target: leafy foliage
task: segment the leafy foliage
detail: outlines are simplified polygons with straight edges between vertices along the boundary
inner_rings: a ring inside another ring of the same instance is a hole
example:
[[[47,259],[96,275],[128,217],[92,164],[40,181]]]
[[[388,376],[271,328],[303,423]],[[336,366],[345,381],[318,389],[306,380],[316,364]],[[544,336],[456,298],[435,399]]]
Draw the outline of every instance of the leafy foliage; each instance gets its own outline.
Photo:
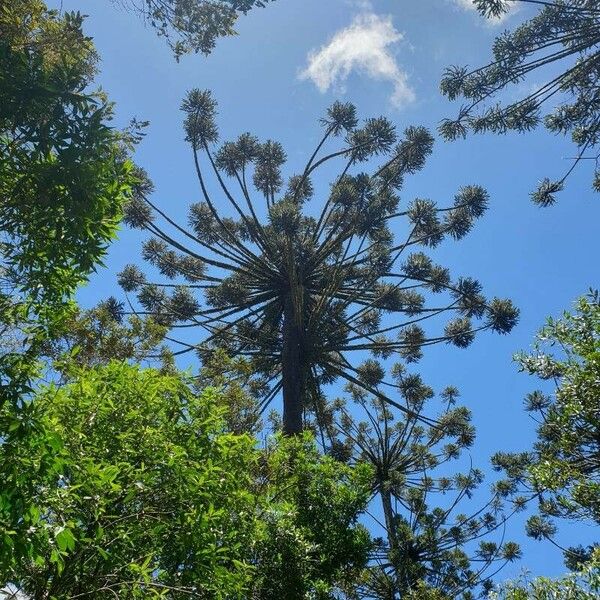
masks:
[[[19,346],[35,357],[36,344],[58,328],[68,308],[68,301],[79,283],[84,281],[104,254],[108,243],[113,237],[122,212],[122,205],[134,181],[131,164],[123,156],[123,137],[110,128],[111,107],[102,93],[89,94],[86,90],[92,80],[97,59],[92,43],[82,32],[82,18],[80,14],[50,12],[40,0],[17,0],[0,5],[0,331],[3,337],[11,334],[18,343],[0,350],[0,391],[3,401],[10,397],[15,403],[26,388],[32,372],[31,360],[12,350]]]
[[[87,94],[84,89],[91,83],[96,57],[91,41],[82,34],[82,16],[68,13],[61,17],[45,9],[43,3],[32,0],[18,0],[9,4],[3,3],[0,18],[1,45],[0,140],[2,147],[0,166],[1,197],[2,256],[8,275],[12,275],[19,290],[42,302],[52,302],[66,298],[95,266],[112,238],[121,213],[121,207],[130,183],[130,164],[122,159],[118,136],[107,124],[111,117],[111,107],[101,94]]]
[[[557,530],[553,518],[584,519],[600,524],[600,415],[598,401],[600,394],[600,304],[597,292],[577,302],[575,312],[564,314],[561,320],[550,319],[538,335],[533,352],[520,354],[517,358],[523,370],[544,380],[555,383],[556,388],[553,395],[537,390],[526,396],[526,409],[536,415],[538,421],[537,440],[532,451],[515,454],[498,453],[494,458],[495,468],[505,470],[508,479],[502,484],[505,493],[524,493],[539,500],[539,514],[530,518],[527,529],[529,535],[539,539],[552,538]],[[566,556],[572,561],[582,554],[582,550],[570,549]]]
[[[5,442],[1,447],[4,481],[16,489],[27,486],[31,505],[11,507],[11,486],[5,486],[3,509],[23,510],[22,533],[4,531],[3,580],[17,583],[27,595],[67,598],[81,593],[98,598],[128,594],[132,597],[163,597],[165,589],[171,589],[171,597],[197,597],[224,592],[237,598],[247,578],[240,562],[251,532],[253,500],[249,492],[253,440],[224,433],[213,393],[194,396],[180,378],[112,362],[109,366],[82,371],[73,383],[61,388],[49,387],[32,402],[28,418],[37,424],[26,444]]]
[[[485,16],[496,17],[507,11],[515,2],[540,5],[538,13],[511,31],[506,31],[497,38],[493,46],[493,61],[484,66],[471,70],[467,67],[454,66],[447,69],[441,83],[441,90],[451,100],[462,98],[466,100],[455,119],[445,119],[439,130],[448,140],[466,136],[467,131],[503,133],[512,130],[523,132],[532,130],[543,123],[547,129],[557,134],[569,135],[579,149],[574,163],[559,180],[544,179],[532,196],[533,201],[542,207],[553,204],[566,179],[580,160],[591,159],[595,164],[594,189],[600,189],[600,172],[598,168],[598,155],[595,151],[600,139],[600,98],[598,94],[600,35],[600,9],[596,0],[562,0],[554,2],[530,2],[526,0],[475,0],[478,9]],[[505,88],[525,82],[536,83],[534,90],[509,103],[493,102]],[[549,66],[555,67],[550,77],[544,75],[543,70]],[[543,84],[531,77],[544,77]]]
[[[318,598],[324,600],[339,598],[338,592],[352,590],[367,561],[371,543],[368,531],[356,523],[359,514],[363,512],[369,497],[370,469],[364,464],[351,468],[319,453],[309,435],[301,437],[276,438],[276,443],[267,445],[258,474],[258,495],[263,499],[259,539],[254,548],[253,560],[258,566],[253,582],[251,596],[265,600]]]
[[[246,15],[252,8],[263,7],[273,0],[112,0],[137,12],[156,29],[158,34],[165,37],[178,60],[182,55],[192,52],[201,52],[206,55],[211,53],[218,38],[237,34],[234,27],[240,14]]]
[[[600,556],[596,554],[592,562],[582,569],[558,579],[552,579],[544,577],[540,577],[530,580],[523,578],[514,582],[508,582],[489,595],[489,600],[595,600],[600,593]]]
[[[432,200],[417,199],[400,209],[398,193],[404,177],[421,169],[432,149],[433,139],[423,127],[408,127],[398,142],[395,126],[383,117],[367,119],[359,128],[354,105],[336,102],[321,121],[325,131],[315,151],[299,174],[291,176],[286,187],[282,170],[287,156],[280,144],[272,141],[261,143],[248,133],[214,151],[218,137],[215,102],[208,91],[192,90],[183,103],[186,137],[190,144],[203,201],[190,206],[189,228],[181,227],[144,194],[137,195],[128,206],[125,222],[154,234],[143,245],[143,258],[161,275],[174,283],[166,283],[130,264],[119,277],[123,290],[137,294],[139,314],[146,314],[175,329],[199,328],[207,334],[199,343],[181,342],[182,352],[197,352],[203,360],[221,346],[234,358],[245,356],[269,388],[260,409],[264,409],[282,390],[284,403],[283,426],[287,434],[301,431],[304,411],[315,410],[321,387],[340,378],[379,397],[394,402],[373,387],[384,373],[375,360],[397,355],[408,361],[417,361],[426,345],[442,342],[468,347],[477,331],[488,329],[507,334],[517,321],[518,312],[507,299],[485,300],[480,284],[472,278],[451,279],[449,272],[414,247],[436,247],[444,238],[459,239],[466,235],[487,207],[488,195],[479,185],[460,188],[449,208],[438,208]],[[310,180],[318,169],[337,158],[343,165],[322,206],[316,212],[309,201],[316,193]],[[212,169],[217,188],[227,200],[236,219],[220,214],[210,192],[205,168]],[[372,352],[369,375],[354,368],[347,355]],[[380,155],[386,158],[370,175],[360,170],[360,165]],[[341,148],[325,153],[326,144],[342,136]],[[439,295],[440,301],[426,305],[426,294]],[[443,315],[450,315],[445,325],[439,322]],[[197,293],[204,293],[204,307]],[[424,330],[427,323],[438,330]]]
[[[219,394],[210,388],[196,395],[179,375],[166,375],[117,362],[93,368],[72,366],[71,383],[62,387],[51,386],[39,393],[0,446],[0,468],[3,484],[0,500],[0,586],[12,582],[29,597],[74,598],[83,594],[92,598],[120,597],[143,598],[246,598],[251,589],[262,598],[304,598],[318,592],[321,599],[330,598],[333,587],[345,583],[364,566],[369,546],[368,533],[355,523],[368,498],[368,467],[351,469],[319,454],[309,437],[271,442],[265,451],[256,450],[252,437],[227,433]]]

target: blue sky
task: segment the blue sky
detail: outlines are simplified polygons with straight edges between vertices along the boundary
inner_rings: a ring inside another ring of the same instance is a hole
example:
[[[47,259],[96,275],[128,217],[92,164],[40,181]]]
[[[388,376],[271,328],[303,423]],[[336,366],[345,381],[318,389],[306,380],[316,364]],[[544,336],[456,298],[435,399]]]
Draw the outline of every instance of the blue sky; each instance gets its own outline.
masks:
[[[210,88],[219,102],[221,137],[228,140],[245,131],[283,142],[292,171],[300,169],[320,135],[317,120],[334,99],[352,100],[362,117],[385,115],[402,129],[409,125],[424,125],[434,130],[440,120],[458,110],[437,92],[443,67],[453,64],[480,65],[487,61],[494,35],[527,17],[525,8],[500,23],[486,23],[472,9],[469,0],[375,0],[368,2],[341,0],[278,0],[267,8],[254,10],[239,22],[237,37],[220,40],[212,56],[187,56],[176,64],[165,42],[135,16],[105,0],[63,0],[63,10],[78,9],[89,15],[85,29],[94,39],[102,61],[99,81],[117,106],[116,123],[123,126],[133,117],[151,121],[147,133],[136,154],[136,161],[148,171],[156,186],[154,201],[184,223],[187,204],[200,200],[191,155],[183,139],[179,105],[188,88]],[[585,164],[575,172],[556,207],[540,210],[529,201],[529,193],[541,177],[562,175],[574,150],[568,142],[541,131],[523,136],[480,136],[448,144],[439,139],[425,170],[408,179],[400,197],[404,203],[421,196],[449,204],[460,185],[475,183],[485,186],[491,195],[490,209],[468,237],[457,243],[447,241],[436,252],[436,259],[457,275],[472,275],[481,281],[488,296],[510,297],[522,312],[519,324],[508,337],[483,333],[467,351],[448,346],[430,346],[418,368],[425,381],[437,389],[455,384],[474,414],[479,439],[471,453],[475,464],[486,470],[489,455],[498,450],[525,449],[533,436],[533,421],[522,411],[522,398],[539,383],[518,372],[511,355],[530,346],[535,333],[549,315],[557,316],[590,287],[599,286],[597,265],[600,204],[591,187],[591,170]],[[79,296],[85,306],[111,294],[120,295],[115,276],[127,262],[138,262],[140,235],[124,230],[112,248],[105,264]],[[557,574],[563,570],[560,553],[550,545],[528,541],[522,534],[522,520],[514,519],[507,537],[522,541],[526,552],[523,564],[502,573],[511,576],[524,564],[538,574]],[[583,528],[562,525],[560,539],[568,544],[587,541]]]

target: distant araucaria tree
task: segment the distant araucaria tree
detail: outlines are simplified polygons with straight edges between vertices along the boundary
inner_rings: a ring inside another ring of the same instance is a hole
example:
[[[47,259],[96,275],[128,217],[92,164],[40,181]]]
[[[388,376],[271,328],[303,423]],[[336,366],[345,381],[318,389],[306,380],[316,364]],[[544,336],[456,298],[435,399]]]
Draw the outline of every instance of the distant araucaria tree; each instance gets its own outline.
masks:
[[[321,121],[325,134],[303,169],[285,184],[281,170],[287,158],[281,145],[273,140],[262,143],[247,133],[217,149],[216,104],[208,91],[193,90],[184,101],[186,139],[190,144],[203,201],[190,206],[189,228],[180,226],[148,197],[152,185],[140,186],[138,197],[129,204],[125,222],[154,234],[143,246],[143,257],[171,282],[151,282],[137,266],[128,265],[118,277],[125,292],[137,292],[138,312],[144,312],[175,329],[197,328],[205,332],[199,343],[184,343],[182,352],[197,351],[201,358],[222,347],[235,356],[246,356],[264,383],[263,410],[279,393],[283,394],[283,429],[288,435],[302,431],[304,411],[316,410],[321,387],[339,378],[405,411],[409,410],[380,391],[384,368],[374,360],[368,373],[358,370],[347,357],[352,353],[370,353],[381,360],[396,354],[408,362],[419,359],[423,346],[446,341],[461,347],[469,346],[477,331],[489,329],[505,334],[516,324],[518,313],[509,300],[485,300],[479,283],[472,278],[451,279],[448,269],[437,265],[417,247],[435,247],[446,237],[461,239],[485,211],[489,196],[480,186],[461,187],[449,208],[438,208],[433,201],[419,198],[400,208],[398,193],[404,177],[421,169],[432,149],[433,139],[423,127],[408,127],[399,143],[394,125],[384,118],[369,118],[359,127],[354,105],[335,102]],[[340,159],[342,166],[319,210],[309,208],[315,192],[311,180],[318,168]],[[358,167],[376,156],[384,160],[367,174]],[[215,200],[206,170],[211,170],[220,200]],[[439,294],[442,300],[427,306],[425,293]],[[342,140],[337,149],[326,153],[325,146],[335,138]],[[443,315],[450,316],[444,327],[436,321]],[[235,218],[223,216],[225,202]],[[204,306],[196,293],[204,292]]]
[[[507,563],[521,557],[519,545],[504,539],[506,521],[521,506],[515,501],[507,508],[496,490],[484,505],[468,506],[474,492],[482,483],[483,474],[471,465],[463,472],[453,472],[449,469],[475,441],[475,429],[471,423],[471,412],[465,407],[456,405],[458,390],[451,386],[445,388],[436,400],[440,401],[434,426],[421,425],[417,416],[435,405],[436,393],[417,375],[408,371],[398,362],[390,371],[399,389],[395,398],[415,415],[401,415],[379,399],[352,384],[346,385],[350,400],[362,408],[359,414],[366,416],[362,421],[355,418],[356,412],[341,398],[328,405],[325,431],[331,441],[330,453],[338,459],[352,464],[368,463],[371,467],[371,484],[374,527],[382,532],[382,537],[376,539],[370,567],[356,598],[365,599],[473,599],[476,592],[489,590],[491,578]]]
[[[468,131],[502,133],[510,131],[528,132],[543,123],[548,130],[556,134],[569,135],[578,148],[572,164],[558,180],[544,179],[532,194],[532,200],[543,207],[555,203],[555,194],[562,189],[565,181],[581,160],[591,160],[594,167],[594,188],[600,192],[600,155],[597,150],[600,140],[600,6],[596,0],[473,0],[481,14],[489,18],[498,17],[517,5],[535,5],[540,12],[511,31],[504,31],[493,43],[493,61],[477,68],[454,66],[447,69],[441,83],[441,90],[451,100],[461,98],[465,101],[456,118],[444,120],[440,127],[441,134],[448,139],[464,137]],[[506,102],[499,101],[498,95],[509,86],[527,83],[528,93],[516,89],[517,99]]]

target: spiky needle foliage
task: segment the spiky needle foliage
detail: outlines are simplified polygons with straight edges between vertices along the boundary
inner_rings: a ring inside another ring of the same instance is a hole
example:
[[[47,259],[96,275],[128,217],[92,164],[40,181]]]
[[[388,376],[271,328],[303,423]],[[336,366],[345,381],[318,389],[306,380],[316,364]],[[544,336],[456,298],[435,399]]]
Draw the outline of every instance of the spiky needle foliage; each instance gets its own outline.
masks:
[[[281,144],[270,140],[264,143],[247,133],[217,149],[216,104],[209,91],[192,90],[183,102],[186,138],[190,145],[203,200],[190,206],[189,229],[179,225],[142,192],[129,206],[125,222],[155,234],[143,246],[143,257],[174,283],[153,283],[137,266],[127,266],[118,279],[126,292],[136,292],[141,309],[174,328],[196,327],[207,333],[201,344],[186,344],[183,351],[198,351],[204,357],[223,346],[233,355],[250,357],[255,372],[262,374],[269,389],[263,400],[264,409],[281,390],[283,394],[283,428],[289,434],[301,432],[304,411],[312,409],[321,387],[338,379],[353,383],[402,409],[407,410],[374,387],[379,382],[378,367],[371,378],[361,377],[348,358],[349,354],[370,352],[380,358],[398,354],[408,361],[419,358],[423,345],[449,341],[460,347],[468,346],[477,331],[487,329],[508,333],[517,320],[517,311],[508,300],[485,300],[478,282],[469,278],[452,279],[447,269],[437,265],[417,247],[435,247],[446,237],[460,240],[487,208],[488,195],[480,186],[461,187],[449,208],[439,208],[429,199],[417,199],[401,208],[398,194],[404,177],[421,169],[432,150],[433,138],[423,127],[408,127],[399,142],[395,126],[383,117],[368,119],[359,127],[354,105],[335,102],[321,121],[325,134],[303,169],[284,186],[282,167],[287,159]],[[342,167],[319,211],[305,209],[315,193],[311,180],[317,169],[337,159]],[[441,331],[426,332],[423,323],[449,313],[450,319]],[[369,175],[359,167],[375,156],[384,159]],[[425,293],[441,294],[442,301],[427,307]],[[220,200],[213,198],[207,170],[213,173]],[[222,216],[222,204],[228,202],[236,219]],[[338,149],[326,152],[326,144],[338,138]],[[204,291],[204,306],[196,295]],[[391,226],[403,234],[398,240]]]
[[[481,505],[464,510],[483,479],[482,473],[470,464],[461,472],[453,472],[450,468],[473,444],[475,437],[470,411],[463,406],[457,406],[458,390],[448,386],[437,398],[432,388],[425,384],[419,375],[408,372],[399,363],[391,370],[399,388],[398,399],[412,415],[400,414],[378,398],[351,383],[347,388],[351,400],[362,407],[363,422],[356,418],[357,411],[343,399],[331,404],[327,426],[333,455],[352,464],[370,464],[372,471],[372,512],[376,525],[383,533],[377,544],[369,574],[356,598],[390,599],[407,598],[420,586],[437,590],[442,598],[472,598],[478,588],[488,589],[492,577],[508,562],[521,557],[518,545],[504,539],[506,520],[521,507],[517,504],[505,507],[497,490]],[[431,408],[432,402],[438,405],[435,427],[423,425],[416,416]]]
[[[453,139],[466,135],[467,131],[503,133],[512,130],[523,132],[532,130],[542,123],[553,133],[570,136],[579,149],[572,164],[559,180],[544,179],[532,194],[533,201],[542,206],[553,204],[566,179],[581,160],[591,160],[595,166],[594,188],[600,192],[600,173],[597,148],[600,140],[600,9],[597,0],[563,0],[549,1],[527,0],[474,0],[483,16],[498,17],[516,4],[534,5],[540,9],[536,15],[513,30],[503,32],[495,41],[493,47],[493,60],[484,66],[473,69],[456,65],[447,69],[441,83],[441,90],[450,99],[464,98],[466,102],[461,108],[457,117],[443,121],[439,130],[446,138]],[[509,86],[522,84],[528,81],[532,84],[527,94],[520,94],[518,99],[505,104],[493,100],[500,92]]]

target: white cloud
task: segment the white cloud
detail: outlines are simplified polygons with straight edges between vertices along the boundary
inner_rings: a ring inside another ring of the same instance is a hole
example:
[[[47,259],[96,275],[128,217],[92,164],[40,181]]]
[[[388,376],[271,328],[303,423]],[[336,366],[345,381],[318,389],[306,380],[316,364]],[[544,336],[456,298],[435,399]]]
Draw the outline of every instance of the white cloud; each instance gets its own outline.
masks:
[[[403,35],[395,29],[391,17],[382,17],[370,12],[356,16],[350,26],[335,33],[330,41],[319,49],[308,52],[307,65],[299,74],[300,79],[312,81],[322,93],[333,87],[342,87],[350,74],[354,71],[376,80],[388,81],[393,84],[392,103],[398,108],[415,101],[415,93],[409,84],[407,75],[400,67],[389,47],[403,40]]]
[[[454,0],[455,4],[456,4],[468,10],[476,10],[476,8],[474,0]]]
[[[506,13],[502,14],[501,16],[488,19],[486,19],[487,22],[493,24],[499,24],[503,22],[507,19],[511,17],[519,8],[516,2],[513,2]],[[452,0],[453,3],[464,10],[475,11],[477,10],[474,0]]]
[[[357,8],[364,11],[371,11],[373,10],[373,6],[371,0],[347,0],[348,3],[355,8]]]

